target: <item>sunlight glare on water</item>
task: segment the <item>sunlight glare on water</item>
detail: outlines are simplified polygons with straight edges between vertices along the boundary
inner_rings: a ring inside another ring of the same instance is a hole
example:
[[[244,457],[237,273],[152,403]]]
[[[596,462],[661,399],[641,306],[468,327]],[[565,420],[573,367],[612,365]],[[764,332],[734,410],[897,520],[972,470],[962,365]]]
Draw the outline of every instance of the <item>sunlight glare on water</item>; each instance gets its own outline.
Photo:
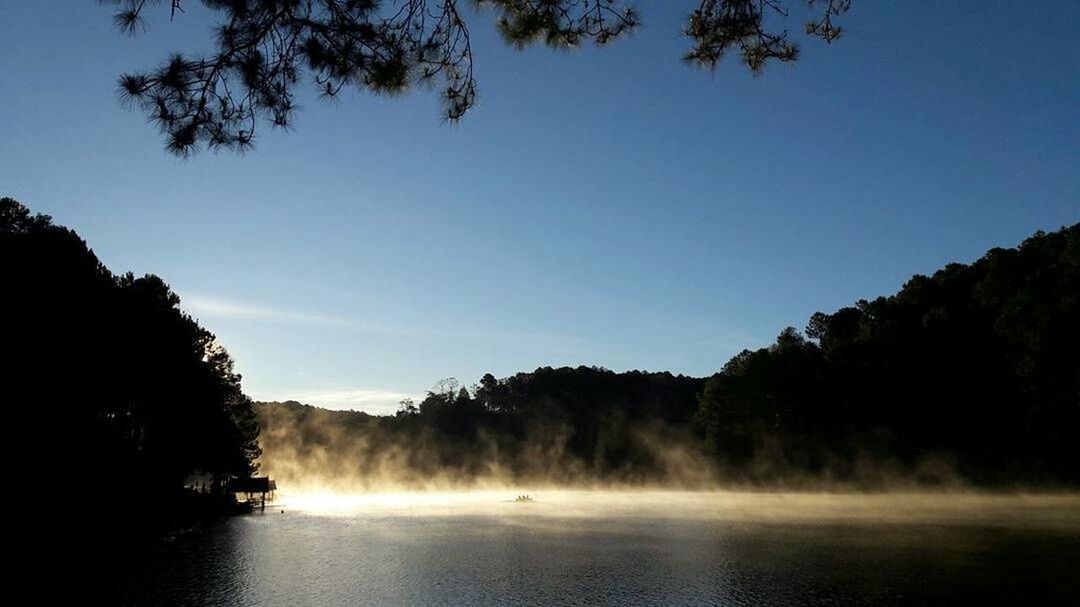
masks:
[[[887,494],[743,492],[725,491],[699,492],[661,491],[551,490],[532,492],[509,490],[352,493],[308,492],[281,495],[284,509],[311,515],[426,516],[471,516],[582,518],[640,517],[765,522],[828,523],[842,521],[997,525],[1080,529],[1080,497],[1072,495],[999,495],[968,493],[944,494],[923,493]],[[514,502],[520,495],[528,495],[533,501],[525,503]]]
[[[282,496],[282,501],[289,509],[310,514],[331,515],[345,515],[361,513],[432,515],[440,512],[448,514],[491,506],[507,499],[506,492],[473,491],[469,492],[394,492],[360,493],[308,492]]]

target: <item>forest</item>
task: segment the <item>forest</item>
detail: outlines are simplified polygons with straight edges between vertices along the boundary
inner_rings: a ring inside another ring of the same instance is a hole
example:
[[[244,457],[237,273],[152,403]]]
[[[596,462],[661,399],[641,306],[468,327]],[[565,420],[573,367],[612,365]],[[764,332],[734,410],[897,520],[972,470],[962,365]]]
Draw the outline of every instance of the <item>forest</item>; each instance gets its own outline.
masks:
[[[873,490],[915,486],[1038,487],[1080,483],[1080,331],[1080,223],[1052,233],[1036,233],[1015,248],[994,248],[972,264],[951,263],[930,276],[915,275],[894,294],[857,302],[834,312],[813,314],[804,331],[786,327],[769,347],[741,351],[708,379],[637,371],[618,373],[598,367],[544,368],[499,379],[488,373],[469,389],[451,379],[439,381],[419,404],[405,400],[394,417],[324,410],[294,402],[257,404],[266,468],[284,479],[353,488],[457,486],[496,483],[643,485],[714,487],[719,483],[802,488],[836,486]]]
[[[488,373],[471,390],[444,379],[418,404],[405,400],[394,416],[372,416],[361,412],[324,410],[294,402],[256,404],[263,431],[263,465],[285,483],[327,485],[348,489],[411,488],[439,488],[522,482],[578,484],[604,480],[628,484],[703,482],[705,477],[687,478],[689,461],[699,457],[691,431],[697,399],[705,380],[663,373],[617,373],[597,367],[543,368],[498,380]],[[707,462],[701,460],[698,475],[707,473]]]
[[[0,280],[4,284],[0,305],[5,355],[2,374],[12,453],[19,456],[10,480],[24,497],[13,502],[18,522],[17,536],[31,562],[55,567],[72,558],[83,571],[130,552],[131,545],[152,541],[198,519],[219,513],[231,497],[222,489],[231,478],[249,476],[259,455],[258,428],[251,401],[241,390],[241,381],[227,352],[208,331],[181,310],[179,298],[159,276],[114,275],[74,231],[54,224],[49,216],[36,215],[11,198],[0,198]],[[189,487],[193,474],[203,478],[212,492],[196,493]]]

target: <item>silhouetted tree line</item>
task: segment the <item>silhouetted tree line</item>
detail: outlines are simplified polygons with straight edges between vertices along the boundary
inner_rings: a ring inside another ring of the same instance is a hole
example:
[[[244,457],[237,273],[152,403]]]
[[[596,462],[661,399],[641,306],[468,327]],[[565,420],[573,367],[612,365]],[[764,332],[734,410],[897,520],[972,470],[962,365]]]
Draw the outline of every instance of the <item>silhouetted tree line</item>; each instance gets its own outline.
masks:
[[[263,432],[264,464],[278,476],[301,481],[310,476],[358,486],[454,484],[501,480],[552,482],[587,482],[599,480],[640,483],[667,481],[672,463],[663,443],[687,444],[694,439],[686,434],[696,410],[696,397],[705,380],[663,373],[616,373],[599,367],[545,368],[499,380],[487,373],[471,391],[452,380],[443,380],[418,404],[406,400],[394,416],[372,416],[362,412],[330,411],[293,402],[256,404]]]
[[[231,360],[212,335],[179,309],[179,297],[157,276],[113,275],[74,231],[54,224],[48,216],[34,214],[12,198],[0,198],[0,313],[5,357],[1,374],[8,419],[8,442],[13,445],[10,468],[18,512],[37,524],[26,526],[20,517],[19,526],[44,562],[78,559],[82,569],[91,569],[95,561],[138,539],[156,537],[209,505],[184,487],[189,474],[202,473],[218,487],[231,476],[248,476],[259,453],[257,424],[250,399],[243,394]]]
[[[812,316],[804,334],[787,327],[769,347],[738,354],[708,379],[640,372],[617,373],[597,367],[545,368],[499,380],[488,373],[470,390],[444,379],[419,404],[405,400],[395,417],[327,411],[293,402],[259,404],[268,468],[301,478],[310,473],[377,484],[382,481],[421,485],[434,478],[455,481],[496,477],[522,480],[697,483],[718,480],[797,483],[838,482],[880,488],[899,481],[933,485],[960,479],[982,485],[1079,483],[1080,474],[1080,224],[1049,234],[1039,232],[1014,249],[993,249],[973,264],[950,264],[931,276],[913,276],[897,294]]]
[[[753,468],[755,461],[767,470],[780,466],[850,477],[860,475],[859,463],[890,461],[916,468],[921,461],[947,462],[961,476],[980,483],[1012,483],[1080,482],[1080,295],[1080,223],[1049,234],[1038,232],[1015,249],[995,248],[973,264],[952,263],[928,277],[916,274],[896,295],[861,301],[830,314],[815,313],[803,335],[788,327],[769,348],[739,353],[709,380],[701,397],[698,419],[711,445],[732,465]],[[940,465],[922,469],[927,481],[942,480]]]

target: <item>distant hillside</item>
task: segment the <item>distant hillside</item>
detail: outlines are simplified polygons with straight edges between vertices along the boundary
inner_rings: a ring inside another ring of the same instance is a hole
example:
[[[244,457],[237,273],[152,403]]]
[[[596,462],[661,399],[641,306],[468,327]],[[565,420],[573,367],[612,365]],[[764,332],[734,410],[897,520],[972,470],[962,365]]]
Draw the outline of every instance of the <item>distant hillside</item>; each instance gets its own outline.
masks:
[[[687,450],[702,444],[691,435],[691,424],[705,380],[663,373],[617,373],[597,367],[545,368],[499,380],[487,374],[472,391],[449,383],[429,393],[420,404],[406,403],[395,416],[373,416],[357,412],[330,411],[293,402],[256,404],[256,411],[262,426],[263,468],[286,481],[336,483],[357,487],[450,485],[508,481],[553,483],[602,481],[633,483],[703,482],[708,467],[704,454]],[[680,469],[693,459],[702,465],[694,471]]]
[[[794,469],[820,476],[885,482],[893,475],[912,470],[921,482],[946,482],[957,477],[984,485],[1080,483],[1080,301],[1080,223],[1053,233],[1037,233],[1014,249],[994,249],[972,264],[950,264],[930,276],[913,276],[896,295],[861,301],[830,314],[814,313],[804,335],[789,327],[769,348],[739,353],[709,380],[700,402],[699,419],[714,452],[732,468],[766,478]]]
[[[1054,485],[1080,483],[1080,317],[1080,223],[1050,234],[1038,233],[1014,249],[994,249],[972,264],[950,264],[931,276],[914,276],[896,295],[861,301],[830,314],[813,314],[804,333],[787,327],[770,347],[739,353],[708,379],[642,372],[617,373],[597,367],[543,368],[501,379],[486,374],[471,391],[444,381],[419,404],[405,402],[395,417],[328,411],[291,402],[258,404],[265,468],[288,479],[330,481],[356,487],[502,482],[588,482],[700,486],[723,482],[782,484],[788,486],[833,483],[873,488],[904,484]]]

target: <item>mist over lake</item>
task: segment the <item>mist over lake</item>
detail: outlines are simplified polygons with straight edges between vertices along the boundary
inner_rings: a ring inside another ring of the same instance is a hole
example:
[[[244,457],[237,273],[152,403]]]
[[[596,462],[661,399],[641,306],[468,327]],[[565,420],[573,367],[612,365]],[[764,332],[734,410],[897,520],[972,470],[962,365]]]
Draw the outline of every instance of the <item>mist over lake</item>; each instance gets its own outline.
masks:
[[[1000,604],[1074,604],[1080,597],[1074,578],[1080,567],[1080,498],[1075,496],[895,495],[639,492],[556,492],[536,494],[534,503],[512,503],[512,491],[431,494],[301,495],[284,498],[285,510],[227,520],[199,532],[181,535],[155,554],[133,594],[146,602],[183,605],[283,605],[318,604],[383,605],[681,605],[810,605],[833,604],[893,605]]]

